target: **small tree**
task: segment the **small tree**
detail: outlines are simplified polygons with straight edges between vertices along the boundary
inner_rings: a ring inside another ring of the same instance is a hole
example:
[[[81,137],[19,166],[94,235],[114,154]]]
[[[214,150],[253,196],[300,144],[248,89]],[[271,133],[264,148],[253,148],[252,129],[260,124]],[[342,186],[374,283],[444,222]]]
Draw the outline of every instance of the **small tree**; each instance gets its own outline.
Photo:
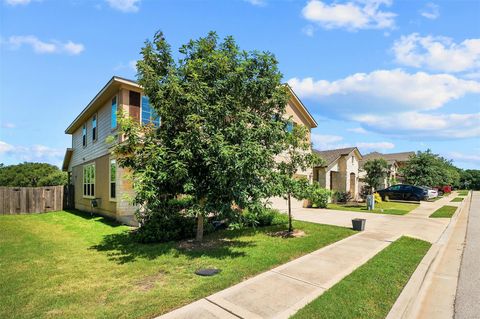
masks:
[[[375,159],[366,161],[362,169],[366,172],[365,182],[368,186],[370,195],[374,190],[377,190],[388,175],[389,169],[387,161],[381,158],[379,159]]]
[[[214,32],[210,32],[206,37],[190,41],[179,49],[181,58],[175,63],[169,46],[162,33],[157,32],[152,42],[147,41],[141,52],[144,58],[137,63],[139,81],[150,100],[150,104],[161,119],[161,126],[158,130],[152,126],[142,126],[127,119],[119,121],[126,140],[116,147],[119,165],[132,170],[135,193],[134,203],[142,206],[142,212],[137,215],[146,224],[151,217],[179,213],[167,207],[169,199],[185,194],[191,196],[193,204],[189,211],[194,211],[197,218],[196,240],[202,240],[204,217],[208,215],[231,214],[233,207],[255,209],[272,193],[269,179],[275,168],[275,157],[282,151],[286,135],[285,131],[286,121],[284,116],[288,93],[281,82],[282,76],[278,69],[278,62],[271,53],[241,51],[232,37],[226,37],[222,43]]]
[[[284,151],[282,155],[282,159],[278,162],[276,176],[278,183],[277,185],[279,193],[287,199],[289,223],[288,224],[288,231],[290,234],[293,230],[291,208],[291,197],[298,199],[306,199],[305,191],[308,186],[308,181],[304,178],[296,178],[295,175],[298,171],[302,171],[323,164],[323,160],[315,154],[311,152],[311,145],[307,138],[307,128],[302,125],[293,125],[291,131],[287,133],[284,145]]]
[[[19,164],[6,166],[0,165],[0,186],[23,187],[31,187],[50,186],[63,185],[67,184],[67,173],[62,171],[56,166],[45,163],[32,163],[27,162]]]

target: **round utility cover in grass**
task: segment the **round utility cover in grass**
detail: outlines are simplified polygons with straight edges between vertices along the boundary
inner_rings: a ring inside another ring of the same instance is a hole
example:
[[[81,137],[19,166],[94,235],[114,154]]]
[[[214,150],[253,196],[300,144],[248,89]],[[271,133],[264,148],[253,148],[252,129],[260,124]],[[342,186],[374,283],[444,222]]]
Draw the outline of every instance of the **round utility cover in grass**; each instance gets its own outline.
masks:
[[[199,270],[195,271],[195,274],[202,276],[213,276],[219,273],[220,271],[220,269],[210,268],[206,268],[204,269],[197,269]]]

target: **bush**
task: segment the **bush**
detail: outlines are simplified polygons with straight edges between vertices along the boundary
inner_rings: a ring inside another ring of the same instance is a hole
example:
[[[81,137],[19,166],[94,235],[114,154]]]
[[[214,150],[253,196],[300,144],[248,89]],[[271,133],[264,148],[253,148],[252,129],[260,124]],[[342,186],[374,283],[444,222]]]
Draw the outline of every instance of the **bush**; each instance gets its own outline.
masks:
[[[375,203],[381,203],[382,201],[382,199],[379,193],[375,192],[377,193],[374,193],[374,197]]]
[[[352,196],[350,192],[346,192],[336,191],[333,194],[333,201],[336,203],[346,203],[352,200]]]
[[[179,214],[164,214],[154,213],[147,219],[144,222],[134,233],[134,238],[138,241],[143,243],[164,242],[191,238],[195,236],[196,218]]]
[[[327,207],[329,199],[331,195],[331,191],[324,188],[320,187],[320,185],[316,183],[312,183],[314,184],[309,185],[306,197],[312,204],[312,207],[325,208]]]
[[[249,227],[262,227],[274,225],[284,224],[288,223],[288,216],[279,212],[278,210],[264,207],[255,210],[251,210],[245,209],[241,215],[239,215],[238,220],[232,222],[229,226],[230,229],[239,229]]]

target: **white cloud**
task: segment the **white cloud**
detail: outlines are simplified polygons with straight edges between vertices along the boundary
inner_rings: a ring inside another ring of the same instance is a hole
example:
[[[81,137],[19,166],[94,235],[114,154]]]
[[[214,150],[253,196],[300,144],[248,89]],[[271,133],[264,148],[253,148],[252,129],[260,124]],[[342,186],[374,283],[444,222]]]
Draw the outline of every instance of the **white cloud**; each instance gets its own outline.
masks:
[[[324,150],[348,147],[348,144],[343,143],[339,143],[343,141],[343,137],[342,136],[334,135],[329,135],[312,133],[311,136],[312,143],[314,148],[320,150]]]
[[[428,114],[416,112],[397,113],[393,116],[377,115],[356,115],[351,118],[360,123],[369,130],[391,136],[413,138],[417,137],[451,139],[462,138],[480,137],[480,113],[468,114]]]
[[[249,3],[255,6],[266,6],[267,3],[266,0],[244,0],[244,1]]]
[[[357,127],[355,128],[351,128],[346,130],[353,133],[361,134],[365,134],[369,133],[363,128],[361,127]]]
[[[433,3],[430,2],[425,5],[424,9],[421,10],[420,13],[422,16],[428,19],[434,20],[438,18],[440,16],[439,7],[437,4]]]
[[[54,40],[48,42],[42,41],[35,36],[31,35],[25,36],[10,36],[6,42],[12,49],[17,49],[24,45],[28,45],[31,46],[35,53],[43,54],[64,53],[73,55],[77,55],[84,51],[84,45],[79,43],[75,43],[71,41],[64,43]]]
[[[354,0],[350,2],[340,3],[335,2],[330,5],[318,0],[310,0],[302,10],[302,14],[304,18],[319,25],[325,29],[344,28],[350,31],[355,31],[361,29],[378,29],[393,28],[395,25],[395,13],[386,11],[380,11],[380,5],[391,6],[392,0]]]
[[[402,37],[393,44],[393,51],[397,62],[406,66],[419,67],[425,67],[434,70],[449,72],[459,72],[471,70],[480,69],[480,38],[467,39],[460,43],[455,43],[451,38],[428,36],[423,37],[416,33]]]
[[[356,145],[361,151],[366,150],[373,151],[371,150],[378,151],[382,151],[391,149],[396,148],[394,144],[390,142],[361,142],[356,144]]]
[[[139,0],[106,0],[109,6],[114,9],[124,12],[128,13],[129,12],[138,12],[139,8],[137,4],[141,1]]]
[[[5,3],[12,6],[21,5],[25,5],[29,4],[32,0],[5,0]]]
[[[22,146],[18,146],[9,144],[3,141],[0,141],[0,155],[5,156],[10,158],[16,162],[22,162],[26,161],[31,162],[45,162],[57,165],[61,163],[65,151],[62,149],[57,149],[42,145]]]
[[[16,127],[17,126],[13,123],[6,122],[2,122],[1,127],[7,129],[12,129]]]
[[[352,114],[377,112],[388,113],[437,109],[449,102],[470,93],[480,93],[480,82],[464,80],[448,74],[429,74],[422,72],[411,74],[399,69],[392,70],[379,70],[368,73],[357,73],[336,81],[318,80],[308,77],[303,79],[293,78],[287,81],[301,98],[311,98],[319,101],[324,109],[339,114],[345,118]]]
[[[447,157],[450,158],[455,161],[466,162],[478,164],[480,164],[480,155],[478,154],[466,154],[458,152],[451,152],[447,154]]]
[[[315,27],[312,25],[308,25],[303,28],[302,29],[302,33],[303,33],[308,36],[313,36],[315,31]]]

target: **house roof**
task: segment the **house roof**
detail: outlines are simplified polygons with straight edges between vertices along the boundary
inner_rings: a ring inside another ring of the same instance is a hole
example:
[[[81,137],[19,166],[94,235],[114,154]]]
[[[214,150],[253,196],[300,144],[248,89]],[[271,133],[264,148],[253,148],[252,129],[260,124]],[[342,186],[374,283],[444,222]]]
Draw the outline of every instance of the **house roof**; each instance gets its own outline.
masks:
[[[362,166],[367,160],[380,159],[380,158],[384,159],[390,164],[394,163],[395,162],[404,162],[408,161],[411,156],[415,155],[415,152],[411,151],[409,152],[405,152],[395,153],[385,154],[377,152],[373,152],[365,155],[364,154],[363,159],[360,164]]]
[[[357,147],[348,147],[350,148],[345,148],[329,150],[320,151],[318,150],[313,150],[314,152],[326,161],[325,165],[323,165],[323,167],[327,167],[329,166],[336,161],[342,156],[347,155],[353,152],[356,152],[360,160],[362,159],[362,156]]]
[[[78,127],[79,127],[99,109],[115,92],[117,92],[122,85],[132,87],[141,88],[137,82],[117,76],[113,76],[105,85],[95,96],[87,105],[82,111],[67,128],[65,131],[66,134],[73,134]]]
[[[123,85],[132,86],[141,89],[142,87],[135,81],[117,76],[113,76],[88,104],[83,110],[65,130],[65,134],[72,134],[105,103],[107,98],[114,94]],[[289,91],[292,100],[312,128],[317,127],[317,123],[308,110],[289,85],[285,84]]]
[[[71,148],[67,148],[66,151],[63,162],[62,167],[62,171],[68,171],[68,169],[73,152],[73,149]]]

